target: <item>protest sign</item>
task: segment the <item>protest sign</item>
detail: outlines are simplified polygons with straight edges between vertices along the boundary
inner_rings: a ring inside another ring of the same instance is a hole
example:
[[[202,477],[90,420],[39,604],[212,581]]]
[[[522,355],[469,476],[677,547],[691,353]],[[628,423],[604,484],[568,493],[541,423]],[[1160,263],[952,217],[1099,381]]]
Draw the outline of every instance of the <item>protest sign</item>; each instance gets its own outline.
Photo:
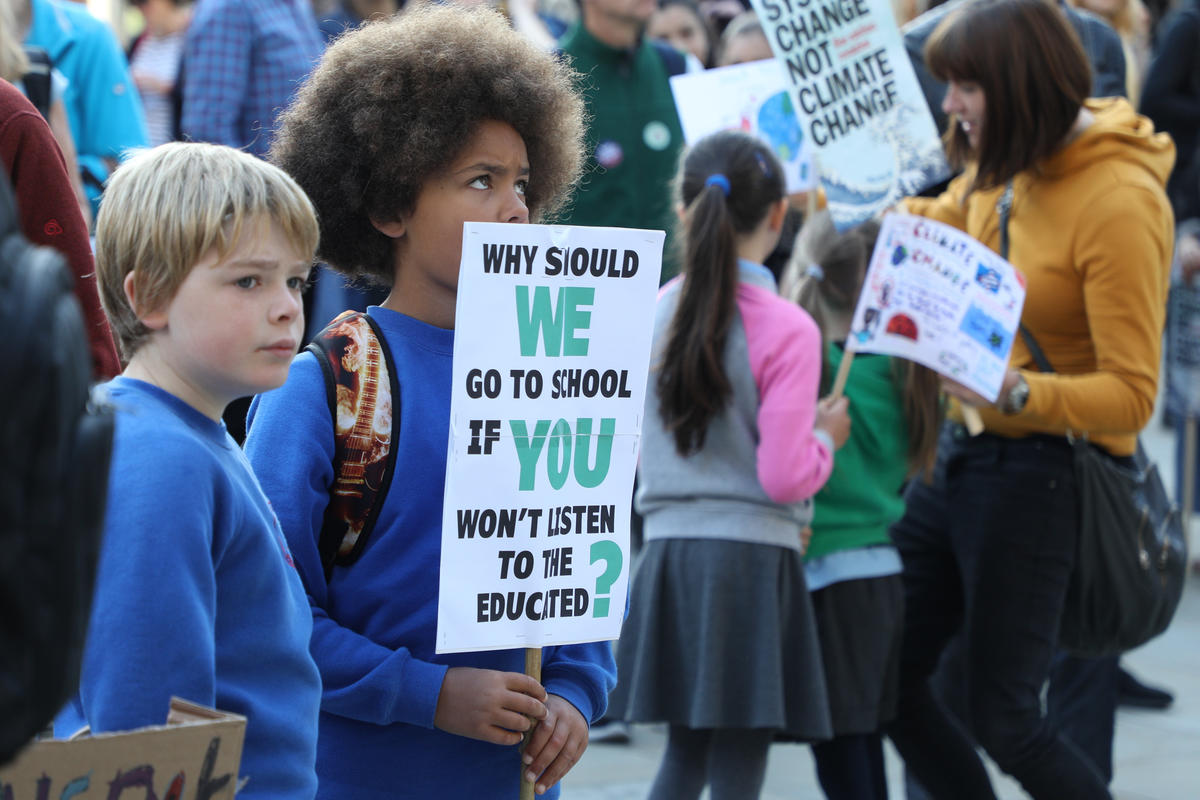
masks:
[[[1002,384],[1025,298],[1025,283],[1022,274],[1000,256],[963,232],[927,218],[891,213],[884,218],[852,322],[848,350],[894,355],[921,363],[994,402]]]
[[[1168,308],[1167,365],[1168,406],[1177,414],[1186,417],[1200,417],[1200,289],[1182,285],[1171,287]]]
[[[443,517],[437,644],[438,653],[564,644],[617,638],[622,623],[629,570],[628,541],[630,505],[646,388],[654,310],[665,234],[659,231],[558,226],[469,223],[465,226],[457,300],[451,419]]]
[[[804,125],[804,134],[814,147],[818,174],[835,226],[843,231],[878,214],[902,197],[914,194],[950,176],[938,132],[905,50],[889,0],[752,0],[772,49],[783,70]]]
[[[238,774],[247,718],[172,698],[166,725],[146,727],[127,732],[100,734],[67,740],[39,740],[22,751],[13,762],[0,770],[0,797],[4,800],[47,800],[51,797],[78,800],[231,800],[239,786]]]
[[[791,92],[778,60],[769,59],[692,73],[684,73],[670,78],[671,86],[685,139],[690,144],[712,133],[732,129],[742,130],[763,141],[778,158],[784,169],[787,192],[792,193],[807,191],[815,186],[812,152],[793,104]]]

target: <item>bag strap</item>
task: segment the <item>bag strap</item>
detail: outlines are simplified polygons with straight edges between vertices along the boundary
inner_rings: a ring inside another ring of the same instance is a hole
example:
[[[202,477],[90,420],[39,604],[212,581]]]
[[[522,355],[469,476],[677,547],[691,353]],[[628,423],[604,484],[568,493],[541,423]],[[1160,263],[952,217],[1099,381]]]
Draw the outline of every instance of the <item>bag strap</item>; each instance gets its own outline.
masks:
[[[1010,179],[996,204],[996,208],[1000,218],[1000,254],[1007,262],[1009,251],[1010,242],[1009,235],[1009,220],[1013,199],[1013,183]],[[1046,373],[1051,373],[1055,371],[1042,349],[1032,334],[1024,324],[1019,323],[1019,332],[1030,351],[1040,371]]]
[[[387,494],[394,469],[400,422],[400,394],[392,359],[381,331],[367,313],[348,311],[339,315],[305,348],[316,356],[325,378],[327,400],[334,426],[334,479],[318,539],[318,549],[327,580],[331,578],[334,565],[350,565],[359,557],[375,524]],[[382,433],[376,419],[376,409],[390,409],[391,415]],[[353,410],[353,417],[347,420],[338,409]]]

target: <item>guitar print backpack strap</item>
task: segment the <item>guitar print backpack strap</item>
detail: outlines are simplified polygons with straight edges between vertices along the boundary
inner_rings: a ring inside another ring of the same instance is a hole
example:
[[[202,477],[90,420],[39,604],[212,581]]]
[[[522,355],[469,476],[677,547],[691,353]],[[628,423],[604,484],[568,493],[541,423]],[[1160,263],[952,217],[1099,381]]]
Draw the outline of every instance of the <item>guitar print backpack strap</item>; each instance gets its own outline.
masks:
[[[334,479],[317,544],[327,581],[335,565],[346,566],[357,560],[370,535],[389,488],[395,461],[395,443],[399,428],[400,394],[391,360],[381,331],[365,312],[345,311],[333,320],[305,349],[315,354],[325,376],[327,400],[334,425]]]

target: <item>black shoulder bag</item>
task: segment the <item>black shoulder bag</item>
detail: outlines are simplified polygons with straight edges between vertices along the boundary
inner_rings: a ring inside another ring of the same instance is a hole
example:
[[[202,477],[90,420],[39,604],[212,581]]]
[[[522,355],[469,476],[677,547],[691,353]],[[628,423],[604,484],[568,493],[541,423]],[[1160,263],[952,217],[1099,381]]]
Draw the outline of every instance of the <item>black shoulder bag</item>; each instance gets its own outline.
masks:
[[[1186,575],[1187,549],[1179,507],[1169,501],[1156,466],[1148,459],[1139,437],[1136,454],[1128,459],[1117,459],[1087,441],[1086,433],[1068,436],[1074,448],[1074,467],[1080,511],[1076,563],[1068,588],[1060,629],[1060,646],[1073,654],[1089,657],[1111,656],[1141,645],[1166,630],[1179,603]],[[1010,182],[997,205],[1000,214],[1001,256],[1008,258],[1008,220],[1013,190]],[[1055,371],[1029,330],[1022,324],[1019,330],[1041,372]]]

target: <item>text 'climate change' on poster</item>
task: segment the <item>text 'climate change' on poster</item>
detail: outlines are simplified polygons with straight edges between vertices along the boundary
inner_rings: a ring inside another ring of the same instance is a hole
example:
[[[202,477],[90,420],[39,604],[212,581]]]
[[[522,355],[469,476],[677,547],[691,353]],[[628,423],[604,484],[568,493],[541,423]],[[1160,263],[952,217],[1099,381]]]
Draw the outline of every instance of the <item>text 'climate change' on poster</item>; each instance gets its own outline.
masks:
[[[774,54],[783,68],[802,122],[804,135],[814,148],[818,174],[835,226],[842,231],[871,218],[897,202],[945,179],[950,174],[938,133],[902,42],[890,0],[752,0]]]
[[[465,226],[457,302],[450,433],[443,519],[437,646],[438,653],[543,646],[612,639],[619,636],[628,584],[630,503],[644,407],[654,310],[660,274],[664,234],[659,231],[561,226],[469,223]]]
[[[883,353],[916,361],[950,378],[994,402],[1000,390],[1015,335],[1018,329],[1025,296],[1025,278],[999,255],[958,229],[918,216],[890,214],[884,218],[852,323],[849,348],[859,352]]]

